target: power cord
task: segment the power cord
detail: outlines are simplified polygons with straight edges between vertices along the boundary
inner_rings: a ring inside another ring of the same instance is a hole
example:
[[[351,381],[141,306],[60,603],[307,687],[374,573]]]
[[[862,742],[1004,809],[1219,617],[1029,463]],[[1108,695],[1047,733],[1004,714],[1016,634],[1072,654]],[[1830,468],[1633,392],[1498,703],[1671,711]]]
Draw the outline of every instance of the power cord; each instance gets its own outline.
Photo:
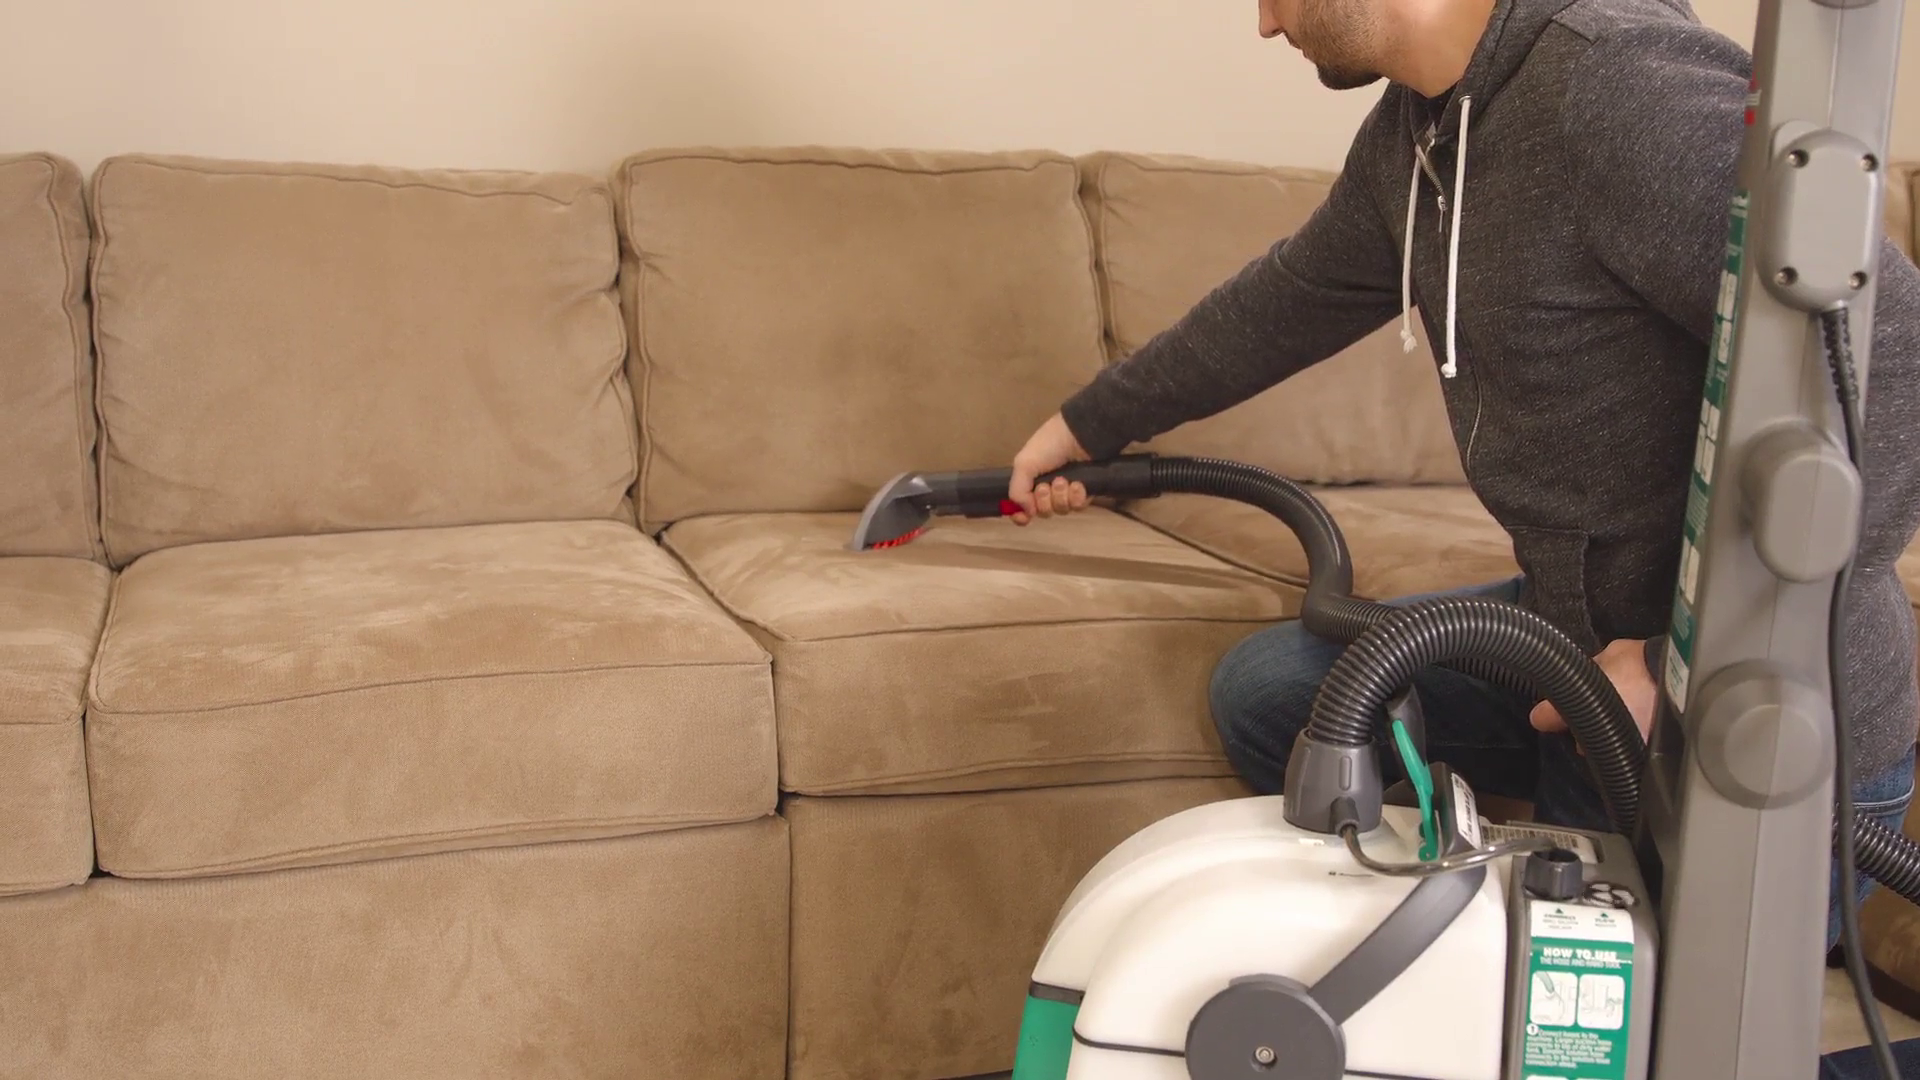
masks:
[[[1384,876],[1405,877],[1425,877],[1462,871],[1503,858],[1553,850],[1559,846],[1544,836],[1530,836],[1440,857],[1429,861],[1409,863],[1388,863],[1379,861],[1366,854],[1360,843],[1357,827],[1350,822],[1341,827],[1340,832],[1350,853],[1359,864],[1371,872]]]
[[[1830,682],[1836,741],[1836,839],[1839,859],[1839,911],[1845,964],[1869,1038],[1874,1059],[1884,1080],[1901,1080],[1866,968],[1855,896],[1857,888],[1856,814],[1853,793],[1853,730],[1848,722],[1849,694],[1846,661],[1846,620],[1854,560],[1851,556],[1838,574],[1831,603],[1829,634]],[[1850,346],[1849,308],[1842,304],[1819,312],[1826,354],[1840,405],[1848,455],[1856,471],[1863,472],[1859,389]]]

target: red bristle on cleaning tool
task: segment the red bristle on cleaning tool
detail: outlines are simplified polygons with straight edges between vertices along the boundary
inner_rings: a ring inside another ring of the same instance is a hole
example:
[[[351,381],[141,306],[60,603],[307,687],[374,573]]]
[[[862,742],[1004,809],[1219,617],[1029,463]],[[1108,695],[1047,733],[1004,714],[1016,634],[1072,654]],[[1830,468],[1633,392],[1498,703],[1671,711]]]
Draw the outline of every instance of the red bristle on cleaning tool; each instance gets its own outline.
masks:
[[[883,549],[901,546],[914,540],[928,531],[928,526],[921,526],[902,536],[894,539],[876,542],[871,545],[871,549]]]

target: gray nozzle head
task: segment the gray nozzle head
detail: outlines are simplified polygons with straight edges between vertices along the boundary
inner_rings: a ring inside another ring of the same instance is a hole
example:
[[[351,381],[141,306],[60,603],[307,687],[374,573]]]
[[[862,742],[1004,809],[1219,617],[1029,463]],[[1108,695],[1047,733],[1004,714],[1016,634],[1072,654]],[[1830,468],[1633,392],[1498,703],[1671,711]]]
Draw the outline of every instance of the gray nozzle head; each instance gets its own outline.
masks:
[[[930,492],[929,484],[917,473],[900,473],[876,492],[864,509],[849,546],[850,551],[863,551],[902,544],[914,538],[926,525],[932,514],[926,500]]]

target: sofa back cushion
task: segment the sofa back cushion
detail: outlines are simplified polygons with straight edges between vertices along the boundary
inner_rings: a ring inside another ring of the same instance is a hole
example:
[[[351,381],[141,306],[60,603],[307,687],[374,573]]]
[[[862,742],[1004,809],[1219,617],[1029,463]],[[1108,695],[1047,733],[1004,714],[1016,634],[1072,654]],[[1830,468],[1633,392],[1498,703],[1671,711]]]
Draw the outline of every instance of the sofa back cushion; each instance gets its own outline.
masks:
[[[112,556],[121,563],[157,548],[201,541],[367,529],[626,516],[636,457],[617,291],[617,244],[605,182],[575,176],[231,162],[129,155],[108,160],[96,175],[93,199],[101,239],[94,274],[100,366],[105,534]]]
[[[651,531],[689,516],[734,511],[845,511],[858,509],[879,485],[900,471],[1006,465],[1032,431],[1100,367],[1102,335],[1088,226],[1078,200],[1076,163],[1069,157],[1039,152],[990,154],[785,148],[774,150],[673,150],[640,154],[620,163],[616,181],[625,247],[623,281],[634,346],[632,378],[642,409],[641,523]]]
[[[56,156],[36,153],[0,156],[0,555],[100,558],[94,454],[96,427],[92,398],[93,374],[85,284],[90,242],[82,175],[73,163]]]
[[[1102,153],[1082,157],[1083,193],[1097,237],[1099,277],[1108,319],[1108,349],[1113,359],[1125,358],[1175,322],[1205,295],[1307,220],[1326,196],[1334,175],[1314,170],[1257,166],[1179,156]],[[1404,351],[1394,322],[1338,354],[1236,407],[1168,432],[1148,445],[1163,454],[1225,457],[1261,466],[1303,482],[1461,483],[1465,480],[1441,395],[1436,366],[1424,341],[1411,354]]]

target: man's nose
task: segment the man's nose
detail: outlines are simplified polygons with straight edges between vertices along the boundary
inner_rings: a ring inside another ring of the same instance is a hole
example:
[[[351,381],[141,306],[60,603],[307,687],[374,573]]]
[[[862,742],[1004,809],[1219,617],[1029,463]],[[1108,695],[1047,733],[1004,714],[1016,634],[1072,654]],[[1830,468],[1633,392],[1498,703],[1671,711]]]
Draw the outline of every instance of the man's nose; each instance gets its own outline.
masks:
[[[1272,38],[1278,36],[1281,31],[1281,27],[1278,19],[1273,10],[1273,5],[1270,0],[1263,0],[1259,5],[1259,33],[1264,38]]]

